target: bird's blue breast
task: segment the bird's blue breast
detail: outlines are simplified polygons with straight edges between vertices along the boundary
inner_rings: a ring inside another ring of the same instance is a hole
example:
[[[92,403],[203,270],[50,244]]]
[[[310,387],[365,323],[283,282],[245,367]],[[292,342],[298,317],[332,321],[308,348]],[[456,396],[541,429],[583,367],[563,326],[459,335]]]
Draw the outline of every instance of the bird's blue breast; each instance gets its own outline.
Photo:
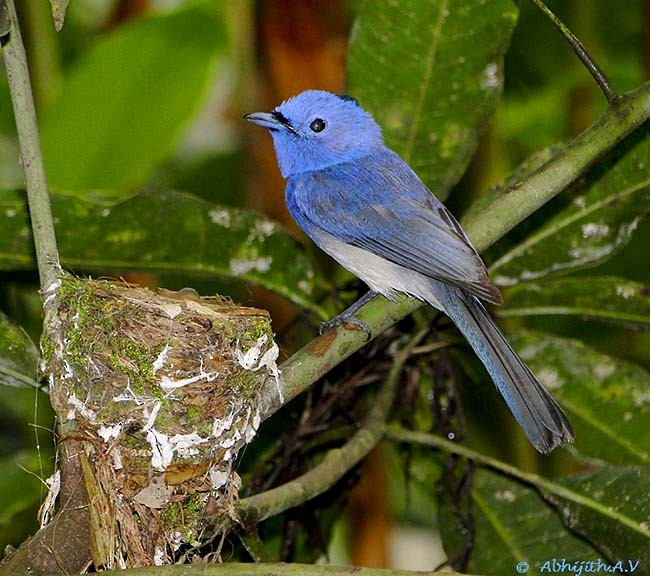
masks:
[[[345,229],[334,224],[344,216],[354,211],[358,202],[350,183],[341,188],[340,183],[351,179],[348,173],[351,167],[337,164],[336,168],[329,168],[318,171],[301,174],[289,178],[285,192],[287,208],[296,222],[315,242],[320,230],[327,229],[331,231],[332,235],[343,241],[348,241],[360,231]]]

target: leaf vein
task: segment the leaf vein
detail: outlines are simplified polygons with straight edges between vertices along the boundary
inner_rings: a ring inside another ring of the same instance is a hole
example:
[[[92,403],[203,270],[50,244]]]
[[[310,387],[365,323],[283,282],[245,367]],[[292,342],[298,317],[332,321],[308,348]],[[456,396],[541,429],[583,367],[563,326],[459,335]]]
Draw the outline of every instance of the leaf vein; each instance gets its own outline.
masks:
[[[413,151],[416,137],[424,107],[427,92],[430,85],[441,35],[442,27],[447,11],[448,0],[443,0],[440,7],[440,11],[435,25],[433,29],[433,35],[425,63],[425,69],[421,84],[417,102],[413,119],[403,153],[404,159],[408,162]]]
[[[525,241],[515,247],[493,263],[490,269],[490,273],[507,263],[541,241],[556,233],[561,229],[566,227],[596,211],[599,209],[637,192],[650,185],[650,179],[646,179],[626,189],[598,201],[583,210],[581,210],[550,226],[531,236]]]

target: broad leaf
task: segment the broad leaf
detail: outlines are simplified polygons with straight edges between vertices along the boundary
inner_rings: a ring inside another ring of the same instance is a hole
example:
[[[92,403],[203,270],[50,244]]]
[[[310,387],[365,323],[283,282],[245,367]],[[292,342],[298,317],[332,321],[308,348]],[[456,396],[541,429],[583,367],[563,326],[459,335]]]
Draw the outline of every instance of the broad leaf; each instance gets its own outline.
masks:
[[[36,381],[39,356],[38,350],[24,330],[0,312],[0,385],[19,387],[30,387],[38,385]]]
[[[573,531],[595,545],[612,563],[621,559],[639,563],[642,572],[650,562],[650,500],[647,496],[650,492],[650,467],[646,466],[607,467],[583,474],[577,474],[561,479],[558,483],[582,498],[565,498],[541,489],[546,499],[555,505],[562,516],[564,523]],[[626,562],[624,568],[632,568]]]
[[[516,4],[510,0],[436,0],[425,2],[380,0],[362,3],[353,28],[348,56],[348,90],[371,112],[384,129],[387,144],[403,156],[438,197],[445,200],[450,189],[459,179],[476,147],[480,130],[492,112],[500,93],[502,84],[502,59],[518,16]]]
[[[321,313],[313,298],[313,270],[302,248],[281,227],[264,216],[244,210],[220,206],[178,192],[161,191],[143,193],[119,202],[100,201],[85,195],[52,194],[58,244],[63,264],[79,269],[108,271],[143,270],[212,274],[249,281],[269,289],[304,307]],[[32,242],[26,214],[24,197],[18,192],[0,191],[0,269],[34,268]]]
[[[64,79],[61,95],[41,114],[41,140],[50,185],[54,188],[73,190],[100,188],[123,190],[141,183],[149,174],[154,166],[169,154],[187,122],[197,110],[210,80],[216,57],[223,48],[226,34],[224,24],[207,11],[195,7],[133,22],[119,28],[94,45],[74,66]]]
[[[626,244],[641,220],[650,209],[650,130],[646,127],[625,142],[601,165],[592,170],[586,178],[584,190],[573,189],[555,201],[566,204],[540,227],[496,260],[490,267],[492,278],[498,284],[504,286],[516,284],[522,281],[541,278],[557,273],[598,263],[604,261]]]
[[[579,455],[616,464],[650,464],[650,434],[647,429],[650,418],[650,374],[637,365],[602,354],[574,340],[529,332],[511,334],[512,343],[540,380],[553,394],[564,408],[574,428],[576,439],[574,449]]]
[[[503,316],[574,315],[584,318],[599,320],[618,324],[635,329],[650,330],[650,287],[638,282],[616,277],[571,277],[538,282],[531,282],[520,284],[505,292],[505,306],[496,310],[498,315]]]
[[[554,509],[547,504],[534,489],[509,478],[482,468],[475,473],[471,493],[475,536],[474,545],[467,568],[468,572],[474,574],[517,574],[516,566],[522,562],[527,562],[532,565],[553,557],[582,559],[586,560],[598,558],[598,553],[581,540],[566,530]],[[447,495],[443,493],[439,501],[439,523],[443,545],[448,557],[452,560],[459,555],[464,545],[464,535],[460,532]],[[531,574],[539,573],[535,569]]]
[[[475,542],[468,567],[470,573],[502,574],[560,572],[552,568],[554,560],[571,564],[601,561],[612,566],[623,559],[625,571],[646,565],[650,560],[650,532],[647,528],[650,501],[646,498],[650,485],[650,467],[607,467],[594,472],[553,480],[539,478],[539,492],[533,487],[489,470],[479,470],[475,476],[471,495],[474,505]],[[440,527],[446,551],[450,557],[456,555],[462,542],[447,500],[443,499],[440,504]]]

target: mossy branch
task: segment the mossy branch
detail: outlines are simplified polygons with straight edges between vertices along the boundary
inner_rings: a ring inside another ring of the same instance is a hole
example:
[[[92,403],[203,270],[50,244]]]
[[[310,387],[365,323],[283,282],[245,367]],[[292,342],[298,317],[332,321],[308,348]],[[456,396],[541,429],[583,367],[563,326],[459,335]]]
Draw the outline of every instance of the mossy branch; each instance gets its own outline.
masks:
[[[514,187],[507,190],[492,203],[464,224],[464,228],[479,252],[483,251],[547,202],[582,176],[590,167],[628,135],[650,118],[650,82],[615,100],[598,120],[543,165]],[[303,348],[286,361],[281,367],[282,374],[280,384],[285,403],[304,391],[332,368],[366,344],[366,334],[359,330],[342,326],[335,330],[329,331]],[[421,302],[405,298],[396,302],[376,298],[360,309],[357,317],[369,326],[373,335],[378,335],[399,320],[421,306]],[[267,418],[282,406],[275,381],[271,379],[266,386],[261,407],[262,419]]]
[[[60,272],[59,260],[50,203],[33,99],[26,56],[20,32],[15,8],[13,0],[1,0],[3,24],[0,28],[2,48],[11,96],[26,182],[26,187],[42,292],[56,280]]]

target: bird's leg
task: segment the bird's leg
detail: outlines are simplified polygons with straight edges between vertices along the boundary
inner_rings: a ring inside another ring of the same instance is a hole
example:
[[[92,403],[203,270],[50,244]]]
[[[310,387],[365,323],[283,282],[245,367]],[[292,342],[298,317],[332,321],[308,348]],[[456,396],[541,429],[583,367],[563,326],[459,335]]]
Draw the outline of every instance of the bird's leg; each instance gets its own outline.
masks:
[[[348,324],[358,328],[365,332],[368,341],[372,338],[372,333],[368,325],[355,317],[354,316],[355,313],[366,304],[376,297],[379,293],[370,290],[363,296],[344,311],[338,315],[320,325],[320,334],[322,334],[326,331],[342,324]]]

